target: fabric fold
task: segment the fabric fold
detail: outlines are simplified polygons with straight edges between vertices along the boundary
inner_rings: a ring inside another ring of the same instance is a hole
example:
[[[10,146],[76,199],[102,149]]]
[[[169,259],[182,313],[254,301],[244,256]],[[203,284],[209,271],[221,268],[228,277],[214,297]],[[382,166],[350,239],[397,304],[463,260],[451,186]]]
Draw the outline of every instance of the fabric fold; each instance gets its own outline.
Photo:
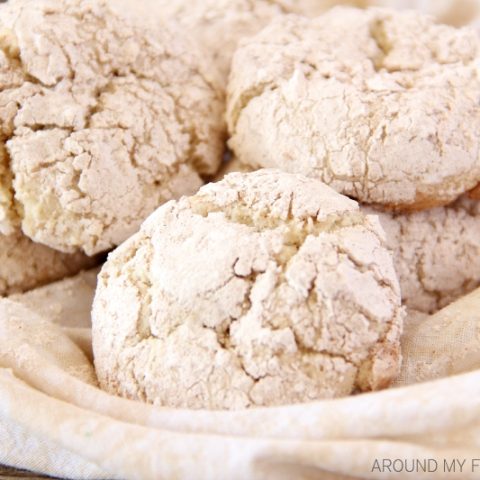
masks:
[[[92,363],[89,312],[95,284],[80,290],[82,298],[71,296],[72,305],[64,294],[65,284],[50,285],[44,303],[20,296],[0,301],[0,462],[46,474],[75,479],[231,479],[243,480],[296,478],[303,479],[317,478],[343,480],[354,478],[413,478],[404,465],[403,471],[379,472],[376,462],[384,459],[431,460],[438,464],[435,472],[415,472],[415,478],[480,479],[480,463],[474,468],[475,457],[480,457],[480,338],[477,334],[480,323],[480,289],[433,316],[417,318],[413,315],[407,325],[403,344],[405,361],[402,377],[396,387],[380,392],[290,406],[233,411],[192,411],[163,408],[113,396],[98,388]],[[447,467],[454,459],[465,459],[470,468],[450,473]],[[56,299],[56,290],[63,306],[50,314],[47,305]],[[68,288],[76,288],[74,278]],[[423,378],[429,382],[414,383]]]

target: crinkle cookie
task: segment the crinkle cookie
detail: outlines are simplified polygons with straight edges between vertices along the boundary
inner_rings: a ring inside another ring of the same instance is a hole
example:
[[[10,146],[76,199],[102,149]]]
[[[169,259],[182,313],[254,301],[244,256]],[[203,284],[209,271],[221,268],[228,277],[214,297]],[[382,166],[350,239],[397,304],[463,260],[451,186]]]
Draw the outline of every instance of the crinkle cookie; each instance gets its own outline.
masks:
[[[89,254],[109,249],[126,239],[158,205],[179,195],[194,193],[201,184],[200,174],[214,174],[221,161],[223,149],[223,95],[210,77],[211,67],[178,28],[165,25],[154,30],[139,26],[115,13],[101,0],[12,0],[0,8],[0,233],[9,234],[21,227],[25,234],[36,241],[66,252],[82,249]]]
[[[336,4],[359,4],[354,0],[226,0],[110,0],[114,3],[118,3],[143,20],[148,17],[153,20],[164,19],[174,19],[186,30],[192,33],[199,42],[204,46],[206,51],[211,53],[226,82],[230,68],[231,60],[239,41],[243,38],[256,34],[274,18],[285,13],[295,13],[315,16],[321,14]]]
[[[80,253],[72,254],[65,254],[33,242],[21,234],[6,236],[0,234],[0,296],[7,295],[17,292],[23,292],[45,284],[71,276],[83,269],[91,268],[100,261],[96,258],[86,256]]]
[[[474,191],[448,206],[425,210],[421,212],[391,214],[366,206],[360,207],[364,213],[379,216],[380,222],[386,233],[388,248],[394,253],[394,264],[400,283],[403,304],[410,308],[426,313],[434,313],[447,305],[480,286],[480,202],[472,200],[468,196],[474,197]],[[218,176],[218,181],[231,172],[248,171],[247,166],[239,163],[238,159],[234,158],[224,165]]]
[[[93,342],[96,368],[101,385],[111,393],[173,407],[228,409],[285,404],[350,394],[354,390],[373,390],[388,386],[398,372],[400,361],[399,341],[403,318],[398,281],[378,218],[361,213],[356,203],[315,180],[274,170],[263,170],[249,174],[233,173],[220,182],[206,185],[195,196],[167,203],[150,216],[139,231],[111,254],[100,275],[93,310]]]
[[[479,39],[471,28],[458,29],[434,23],[431,18],[416,13],[374,9],[362,10],[338,7],[315,19],[287,15],[275,20],[258,35],[243,43],[235,55],[229,84],[228,119],[231,135],[230,146],[240,161],[255,167],[278,167],[286,171],[300,173],[320,179],[338,191],[364,202],[399,209],[413,210],[448,204],[478,184],[480,179],[480,118]]]
[[[386,231],[388,245],[394,253],[394,263],[400,282],[403,302],[407,307],[429,313],[433,313],[460,297],[468,293],[480,285],[480,202],[463,197],[453,205],[411,214],[401,214],[393,215],[367,209],[368,213],[378,213],[382,226]]]

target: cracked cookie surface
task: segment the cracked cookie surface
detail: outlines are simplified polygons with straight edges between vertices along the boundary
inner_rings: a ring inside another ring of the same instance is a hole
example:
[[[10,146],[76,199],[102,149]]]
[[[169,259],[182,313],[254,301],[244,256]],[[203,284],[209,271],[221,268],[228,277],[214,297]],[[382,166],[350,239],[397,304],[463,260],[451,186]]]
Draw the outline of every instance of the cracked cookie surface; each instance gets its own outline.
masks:
[[[293,13],[314,16],[319,15],[335,5],[340,4],[359,4],[362,2],[351,0],[223,0],[110,0],[131,10],[133,14],[142,17],[143,22],[148,16],[156,21],[164,19],[175,20],[198,40],[212,56],[222,75],[225,83],[227,80],[232,57],[241,39],[256,34],[274,18],[284,13]]]
[[[435,24],[431,18],[417,13],[377,9],[361,10],[338,7],[315,19],[289,15],[275,20],[258,35],[242,43],[234,57],[228,90],[227,118],[231,135],[230,146],[240,161],[254,168],[273,167],[318,178],[340,192],[366,203],[379,204],[396,210],[415,210],[448,204],[478,184],[480,179],[479,138],[477,134],[480,124],[479,40],[473,29],[459,29]]]
[[[137,230],[142,221],[161,203],[184,194],[194,193],[202,183],[200,176],[216,173],[223,151],[223,95],[210,71],[210,65],[178,28],[166,24],[153,30],[143,28],[112,11],[105,0],[13,0],[0,7],[0,233],[9,234],[20,229],[33,240],[66,252],[82,249],[89,255],[106,250],[120,243]]]
[[[462,296],[467,294],[480,285],[480,203],[464,196],[452,205],[409,214],[398,214],[394,215],[365,208],[366,213],[379,215],[381,224],[387,234],[387,244],[394,254],[395,268],[399,278],[403,302],[408,308],[428,313],[434,313]]]
[[[93,310],[93,343],[97,373],[102,386],[109,392],[162,405],[193,408],[228,409],[284,404],[347,395],[357,390],[370,390],[386,387],[396,375],[400,364],[399,340],[403,318],[399,288],[390,254],[384,244],[384,233],[376,217],[362,214],[356,203],[315,180],[274,170],[262,170],[252,173],[233,173],[220,182],[203,186],[195,196],[167,203],[150,216],[139,231],[111,254],[100,275]]]
[[[400,284],[403,304],[410,309],[430,314],[434,313],[480,286],[480,201],[471,191],[469,195],[465,195],[451,205],[409,213],[392,213],[366,206],[360,206],[363,213],[371,215],[377,215],[386,234],[387,246],[393,252],[394,265]],[[223,166],[217,177],[218,181],[230,172],[248,172],[248,166],[239,162],[237,158],[233,158]]]

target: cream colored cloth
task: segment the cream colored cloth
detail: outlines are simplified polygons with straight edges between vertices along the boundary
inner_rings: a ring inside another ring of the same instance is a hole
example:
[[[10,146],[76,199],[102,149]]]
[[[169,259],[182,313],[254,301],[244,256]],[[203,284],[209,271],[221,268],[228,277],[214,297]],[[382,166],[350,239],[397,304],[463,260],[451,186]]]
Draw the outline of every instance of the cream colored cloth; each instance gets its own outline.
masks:
[[[473,463],[480,455],[480,289],[431,317],[411,314],[407,325],[403,348],[405,361],[399,384],[434,379],[447,375],[458,375],[408,387],[392,388],[383,392],[293,406],[230,412],[185,411],[164,409],[111,396],[98,389],[91,360],[89,314],[94,288],[94,272],[22,295],[0,301],[0,463],[73,479],[162,479],[209,480],[395,478],[437,478],[480,479],[480,461]],[[383,459],[432,460],[439,466],[434,473],[383,473],[374,468],[376,459],[382,464]],[[450,465],[453,459],[466,460],[462,472],[445,473],[444,460]]]

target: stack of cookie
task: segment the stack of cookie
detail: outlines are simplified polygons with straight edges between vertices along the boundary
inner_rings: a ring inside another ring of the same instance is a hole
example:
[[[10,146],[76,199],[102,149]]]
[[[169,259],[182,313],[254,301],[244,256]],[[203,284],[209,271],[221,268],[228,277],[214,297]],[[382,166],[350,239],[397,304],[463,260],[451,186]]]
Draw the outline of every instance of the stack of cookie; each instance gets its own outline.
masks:
[[[255,37],[244,43],[235,54],[230,81],[227,118],[231,137],[229,143],[237,159],[230,169],[252,169],[274,167],[316,178],[362,203],[368,212],[378,212],[391,249],[395,252],[395,262],[405,304],[430,314],[480,284],[480,205],[467,194],[480,182],[479,140],[480,112],[478,107],[480,84],[478,72],[479,44],[474,31],[440,25],[415,12],[397,12],[385,10],[359,10],[338,8],[313,20],[297,17],[281,17]]]
[[[93,312],[96,365],[101,385],[110,392],[162,405],[195,408],[242,408],[258,405],[274,405],[343,395],[387,386],[396,375],[400,363],[399,342],[403,313],[399,304],[430,314],[480,284],[480,208],[467,194],[480,183],[479,132],[480,121],[479,42],[474,30],[452,28],[414,12],[336,8],[315,19],[295,15],[279,16],[255,36],[242,41],[235,53],[228,83],[227,117],[230,149],[236,159],[224,167],[227,171],[258,172],[231,174],[188,199],[160,208],[144,225],[140,231],[114,253],[102,271]],[[348,206],[347,196],[360,202],[363,210],[355,213],[355,203]]]
[[[114,249],[101,272],[92,314],[95,363],[100,385],[112,394],[172,407],[227,409],[288,404],[385,388],[392,383],[400,370],[402,327],[407,308],[432,313],[480,284],[480,205],[475,198],[480,182],[480,42],[474,30],[438,24],[417,12],[330,6],[332,1],[283,1],[161,2],[145,0],[138,12],[132,0],[11,0],[0,8],[0,234],[0,260],[0,294],[50,281],[96,262],[94,255]],[[222,168],[226,135],[234,160],[222,169],[236,172],[202,187]],[[33,249],[27,260],[18,253]]]

